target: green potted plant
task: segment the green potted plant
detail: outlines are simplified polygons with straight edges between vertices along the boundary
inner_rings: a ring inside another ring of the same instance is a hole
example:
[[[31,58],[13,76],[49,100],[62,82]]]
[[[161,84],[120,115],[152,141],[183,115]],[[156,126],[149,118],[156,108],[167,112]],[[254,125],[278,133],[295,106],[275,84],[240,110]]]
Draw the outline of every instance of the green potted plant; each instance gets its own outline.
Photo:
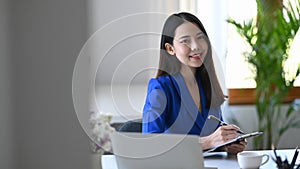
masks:
[[[256,94],[255,103],[257,111],[258,121],[258,130],[264,132],[264,136],[254,138],[253,142],[255,149],[271,149],[271,144],[277,145],[281,137],[288,129],[300,127],[300,123],[299,119],[295,118],[295,112],[300,112],[295,110],[295,104],[291,104],[285,113],[282,110],[282,104],[287,94],[292,87],[296,78],[300,73],[300,65],[298,65],[297,71],[292,75],[284,69],[284,65],[289,57],[289,50],[292,42],[300,26],[300,0],[294,0],[295,4],[293,8],[291,1],[284,5],[283,1],[261,0],[256,0],[257,6],[257,17],[249,21],[244,21],[243,23],[239,23],[232,19],[228,19],[227,22],[235,26],[238,33],[245,39],[246,43],[250,46],[251,50],[245,53],[246,60],[252,65],[255,76],[256,88],[255,90]]]

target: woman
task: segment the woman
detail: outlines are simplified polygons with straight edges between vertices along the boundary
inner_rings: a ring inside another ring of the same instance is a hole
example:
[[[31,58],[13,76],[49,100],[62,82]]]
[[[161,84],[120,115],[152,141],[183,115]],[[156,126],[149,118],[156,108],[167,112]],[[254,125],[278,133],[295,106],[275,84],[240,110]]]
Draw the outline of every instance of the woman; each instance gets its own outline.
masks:
[[[233,125],[221,126],[216,122],[212,120],[207,120],[208,115],[213,115],[222,119],[221,111],[220,107],[223,102],[225,97],[222,91],[215,72],[212,55],[212,48],[206,32],[200,20],[192,14],[183,12],[183,13],[174,14],[168,17],[164,25],[161,38],[159,68],[156,77],[149,81],[146,100],[143,111],[143,133],[171,133],[199,135],[203,150],[211,148],[237,137],[238,126]],[[243,141],[225,147],[225,150],[231,153],[236,153],[244,150],[247,143]]]

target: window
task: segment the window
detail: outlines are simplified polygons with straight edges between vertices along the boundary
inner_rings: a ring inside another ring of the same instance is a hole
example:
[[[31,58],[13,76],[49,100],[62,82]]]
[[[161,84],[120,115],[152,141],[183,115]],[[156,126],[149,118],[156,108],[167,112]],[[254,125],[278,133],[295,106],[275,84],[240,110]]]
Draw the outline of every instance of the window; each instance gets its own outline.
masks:
[[[255,76],[251,71],[251,65],[246,62],[242,54],[249,49],[247,45],[237,32],[233,25],[228,24],[228,39],[227,43],[226,66],[226,85],[229,90],[229,104],[246,104],[253,103],[255,94],[253,89],[257,86],[253,78]],[[227,6],[228,12],[228,16],[239,22],[253,18],[256,14],[256,0],[245,0],[241,1],[235,0],[227,0],[228,4]],[[290,51],[291,57],[287,61],[285,66],[285,70],[291,71],[291,75],[295,74],[300,62],[300,57],[296,55],[300,53],[300,48],[296,46],[300,46],[300,32],[298,31]],[[300,78],[299,76],[294,84],[294,87],[288,95],[285,101],[289,102],[295,99],[300,97]]]
[[[236,31],[235,27],[228,23],[228,36],[227,43],[226,66],[226,86],[229,88],[255,88],[255,82],[253,79],[254,75],[251,71],[250,65],[244,60],[243,53],[249,50],[247,46],[244,41]],[[228,0],[228,17],[232,18],[238,22],[242,22],[245,20],[249,20],[254,17],[255,17],[256,13],[256,4],[255,0],[245,0],[241,1],[233,0]]]

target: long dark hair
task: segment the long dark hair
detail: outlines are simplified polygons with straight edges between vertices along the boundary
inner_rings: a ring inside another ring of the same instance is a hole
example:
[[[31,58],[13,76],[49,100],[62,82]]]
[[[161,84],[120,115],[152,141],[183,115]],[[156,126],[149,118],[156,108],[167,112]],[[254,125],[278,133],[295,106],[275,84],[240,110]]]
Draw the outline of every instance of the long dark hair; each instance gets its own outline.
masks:
[[[204,60],[202,65],[198,68],[196,68],[196,72],[195,76],[200,78],[202,83],[203,88],[204,88],[207,101],[206,107],[214,106],[220,106],[224,101],[226,96],[224,95],[219,83],[215,70],[212,55],[212,49],[211,44],[206,31],[203,25],[199,19],[195,16],[189,13],[184,12],[173,14],[169,16],[165,22],[162,32],[161,38],[160,49],[160,53],[159,68],[156,75],[156,78],[161,77],[159,76],[173,75],[179,72],[181,67],[181,62],[175,57],[169,54],[166,50],[165,44],[168,43],[173,45],[173,42],[176,28],[185,22],[189,22],[193,23],[206,35],[205,37],[208,44],[208,48],[207,55]]]

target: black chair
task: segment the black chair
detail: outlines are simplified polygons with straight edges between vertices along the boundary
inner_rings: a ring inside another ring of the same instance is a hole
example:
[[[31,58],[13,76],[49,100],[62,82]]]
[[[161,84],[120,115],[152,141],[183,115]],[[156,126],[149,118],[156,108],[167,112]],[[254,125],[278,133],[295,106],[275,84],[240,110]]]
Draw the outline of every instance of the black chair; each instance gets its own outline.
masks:
[[[142,130],[142,119],[136,119],[134,120],[130,120],[124,123],[118,127],[117,131],[122,132],[140,132],[141,134]]]

